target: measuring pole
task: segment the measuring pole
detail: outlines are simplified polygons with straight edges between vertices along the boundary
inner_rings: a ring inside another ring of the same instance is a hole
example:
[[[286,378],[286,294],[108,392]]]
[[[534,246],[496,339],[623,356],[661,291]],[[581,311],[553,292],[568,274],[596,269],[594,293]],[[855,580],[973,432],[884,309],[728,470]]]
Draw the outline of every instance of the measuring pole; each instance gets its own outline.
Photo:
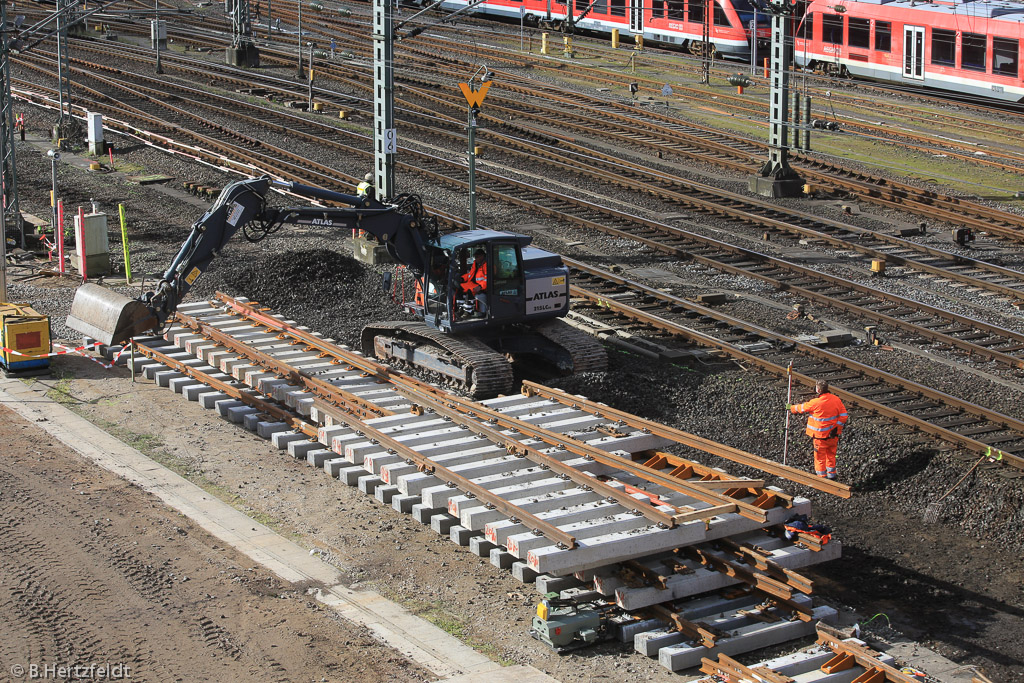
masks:
[[[791,412],[789,408],[787,408],[784,442],[783,465],[787,464],[788,448],[790,430]],[[787,368],[788,383],[787,400],[787,406],[791,404],[792,396],[792,362],[791,360]]]

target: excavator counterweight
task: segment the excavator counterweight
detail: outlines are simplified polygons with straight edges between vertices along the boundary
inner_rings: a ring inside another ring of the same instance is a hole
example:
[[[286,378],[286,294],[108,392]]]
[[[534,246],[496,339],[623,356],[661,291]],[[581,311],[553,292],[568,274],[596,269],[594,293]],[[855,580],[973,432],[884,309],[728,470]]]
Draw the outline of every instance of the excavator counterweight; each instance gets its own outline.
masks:
[[[159,322],[144,302],[124,296],[114,291],[98,285],[86,283],[77,290],[67,322],[70,327],[99,342],[108,345],[122,343],[135,336],[155,328]]]

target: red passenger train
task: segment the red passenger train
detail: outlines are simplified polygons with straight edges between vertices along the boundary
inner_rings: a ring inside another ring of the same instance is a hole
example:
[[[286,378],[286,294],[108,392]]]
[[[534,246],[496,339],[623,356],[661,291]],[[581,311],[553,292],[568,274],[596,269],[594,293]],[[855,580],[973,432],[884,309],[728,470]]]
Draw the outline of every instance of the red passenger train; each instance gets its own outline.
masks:
[[[897,83],[904,86],[936,88],[961,94],[1017,102],[1024,99],[1020,51],[1024,28],[1024,3],[1005,0],[842,0],[813,0],[799,4],[802,11],[795,37],[795,58],[799,65],[838,75],[847,75]]]
[[[1021,40],[1024,36],[1024,3],[1012,0],[797,0],[794,36],[794,55],[797,65],[830,74],[888,81],[910,87],[936,88],[960,94],[1016,102],[1024,100],[1024,70],[1021,63]],[[530,26],[545,23],[558,27],[565,23],[570,13],[577,28],[606,34],[617,28],[623,36],[642,35],[645,40],[678,47],[700,54],[703,42],[705,14],[710,11],[709,41],[716,55],[743,60],[751,59],[751,25],[756,22],[757,55],[769,55],[770,16],[765,9],[770,0],[513,0],[486,0],[474,5],[474,0],[443,0],[442,7],[453,11],[473,4],[472,13],[519,21],[521,16]]]
[[[521,16],[530,25],[547,24],[560,27],[571,13],[573,24],[579,29],[608,34],[613,29],[618,29],[623,37],[642,35],[645,40],[680,47],[700,55],[704,39],[704,19],[707,12],[711,13],[708,38],[714,53],[721,56],[749,60],[751,56],[750,38],[752,22],[756,22],[758,50],[766,56],[770,37],[770,23],[768,14],[755,8],[756,0],[562,0],[486,0],[473,6],[472,14],[507,18],[518,22]],[[472,0],[445,0],[441,5],[443,9],[456,10],[473,4]]]

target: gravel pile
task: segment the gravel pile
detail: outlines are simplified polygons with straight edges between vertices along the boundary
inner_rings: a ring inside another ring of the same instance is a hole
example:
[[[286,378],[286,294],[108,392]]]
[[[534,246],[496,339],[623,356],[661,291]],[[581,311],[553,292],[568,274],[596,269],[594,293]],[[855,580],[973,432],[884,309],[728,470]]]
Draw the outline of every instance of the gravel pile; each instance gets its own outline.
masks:
[[[202,295],[210,290],[212,282],[218,282],[217,288],[234,296],[246,296],[276,310],[313,330],[346,344],[358,346],[360,329],[368,322],[407,317],[382,289],[380,273],[346,254],[324,248],[312,248],[274,253],[260,253],[254,258],[236,258],[221,263],[208,274],[212,276],[195,294]]]

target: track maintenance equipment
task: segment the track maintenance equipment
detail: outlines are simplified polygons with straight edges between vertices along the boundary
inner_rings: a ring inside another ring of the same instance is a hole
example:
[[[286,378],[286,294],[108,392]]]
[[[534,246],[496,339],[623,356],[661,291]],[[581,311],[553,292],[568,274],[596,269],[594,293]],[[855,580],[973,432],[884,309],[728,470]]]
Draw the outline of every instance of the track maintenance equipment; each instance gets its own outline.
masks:
[[[28,305],[9,303],[0,303],[0,367],[7,376],[21,376],[48,372],[50,362],[49,355],[51,351],[51,334],[49,317],[38,313]]]
[[[288,224],[343,231],[359,230],[383,244],[392,258],[413,274],[412,300],[400,301],[417,320],[378,323],[364,327],[361,340],[364,354],[427,370],[437,378],[478,398],[511,392],[514,382],[509,358],[542,364],[563,374],[606,369],[606,352],[598,340],[560,321],[569,311],[569,271],[559,255],[530,246],[531,236],[488,230],[473,230],[440,234],[435,218],[427,215],[418,196],[405,194],[386,204],[371,197],[350,195],[265,177],[236,181],[225,187],[211,208],[196,223],[155,289],[134,300],[95,284],[84,284],[77,291],[67,325],[104,344],[114,344],[164,328],[191,287],[239,229],[251,241],[259,241]],[[479,249],[486,253],[485,311],[462,291],[461,283]],[[266,196],[273,185],[308,199],[346,206],[276,208],[267,206]],[[384,289],[402,292],[392,284],[391,273],[384,273]]]
[[[548,645],[559,654],[591,645],[609,637],[605,610],[596,602],[579,602],[572,598],[561,598],[558,593],[548,593],[537,606],[530,633],[533,637]]]

